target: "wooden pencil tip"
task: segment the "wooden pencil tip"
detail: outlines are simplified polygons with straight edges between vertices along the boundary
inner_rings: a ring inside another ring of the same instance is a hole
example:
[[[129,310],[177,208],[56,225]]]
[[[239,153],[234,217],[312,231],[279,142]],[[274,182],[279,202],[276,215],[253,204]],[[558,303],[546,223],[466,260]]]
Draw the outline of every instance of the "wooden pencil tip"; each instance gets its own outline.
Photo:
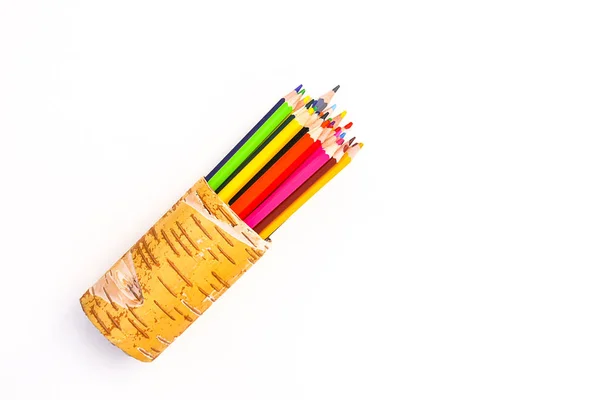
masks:
[[[345,128],[346,130],[351,128],[353,126],[353,122],[350,122],[344,126],[344,130]]]
[[[356,143],[353,145],[348,149],[346,153],[351,159],[355,157],[358,152],[360,151],[362,147],[362,143]]]
[[[299,86],[294,89],[298,94],[303,85],[301,83]]]
[[[340,87],[340,85],[335,86],[332,90],[333,92],[337,92]]]

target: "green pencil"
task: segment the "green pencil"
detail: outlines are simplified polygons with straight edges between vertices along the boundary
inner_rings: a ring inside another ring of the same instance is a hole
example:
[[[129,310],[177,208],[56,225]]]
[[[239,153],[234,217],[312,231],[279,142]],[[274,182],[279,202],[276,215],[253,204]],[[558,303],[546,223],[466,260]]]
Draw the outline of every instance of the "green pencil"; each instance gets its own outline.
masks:
[[[220,168],[208,181],[209,186],[214,190],[218,189],[227,179],[230,175],[234,173],[237,169],[269,136],[292,112],[294,104],[299,99],[301,95],[293,91],[284,98],[286,100],[279,107],[256,131]]]

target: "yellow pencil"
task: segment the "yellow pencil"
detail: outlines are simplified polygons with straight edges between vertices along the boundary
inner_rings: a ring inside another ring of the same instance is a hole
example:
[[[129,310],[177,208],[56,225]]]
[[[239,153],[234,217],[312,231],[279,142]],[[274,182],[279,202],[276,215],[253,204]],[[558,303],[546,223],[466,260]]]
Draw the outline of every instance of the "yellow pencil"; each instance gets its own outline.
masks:
[[[313,185],[297,198],[282,212],[267,224],[266,226],[262,227],[262,223],[255,228],[256,230],[262,238],[266,239],[315,194],[343,169],[349,164],[363,146],[361,142],[358,146],[353,146],[348,149],[337,163],[317,180]]]
[[[311,115],[306,108],[301,108],[289,122],[255,157],[226,185],[218,192],[219,197],[227,203],[270,161],[305,125],[314,124],[318,121],[318,115]]]

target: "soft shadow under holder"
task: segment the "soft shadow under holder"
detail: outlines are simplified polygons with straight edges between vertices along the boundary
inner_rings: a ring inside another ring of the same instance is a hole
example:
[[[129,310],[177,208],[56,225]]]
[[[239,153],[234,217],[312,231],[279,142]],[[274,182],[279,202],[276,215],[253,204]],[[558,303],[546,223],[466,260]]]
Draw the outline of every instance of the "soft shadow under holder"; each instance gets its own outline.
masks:
[[[217,195],[208,185],[205,179],[201,179],[110,269],[80,298],[83,310],[94,325],[109,341],[134,358],[147,362],[154,360],[248,269],[262,256],[269,246],[269,241],[264,240],[241,220]]]

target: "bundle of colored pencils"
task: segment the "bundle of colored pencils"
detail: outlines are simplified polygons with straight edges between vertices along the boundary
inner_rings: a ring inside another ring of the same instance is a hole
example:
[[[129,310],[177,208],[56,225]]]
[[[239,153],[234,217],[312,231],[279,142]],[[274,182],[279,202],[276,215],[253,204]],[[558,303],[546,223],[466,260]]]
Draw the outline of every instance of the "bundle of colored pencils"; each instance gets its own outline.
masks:
[[[237,144],[206,177],[209,185],[241,218],[263,238],[267,238],[310,198],[351,162],[362,147],[362,143],[355,143],[355,137],[345,140],[352,123],[343,124],[346,111],[333,116],[336,105],[329,105],[339,85],[316,99],[311,98],[300,85],[277,102],[271,109]]]

